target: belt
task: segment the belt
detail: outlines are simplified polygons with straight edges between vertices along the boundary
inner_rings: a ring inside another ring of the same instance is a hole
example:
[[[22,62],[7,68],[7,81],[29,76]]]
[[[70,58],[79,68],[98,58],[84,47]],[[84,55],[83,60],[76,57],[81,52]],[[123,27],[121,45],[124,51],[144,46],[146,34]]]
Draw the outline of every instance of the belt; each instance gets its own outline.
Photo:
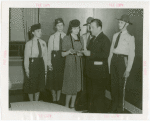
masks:
[[[60,52],[62,50],[52,50],[52,52]]]
[[[77,55],[77,53],[73,53],[75,54],[68,54],[71,55]]]
[[[128,55],[121,54],[117,54],[113,53],[114,56],[119,57],[128,57]]]

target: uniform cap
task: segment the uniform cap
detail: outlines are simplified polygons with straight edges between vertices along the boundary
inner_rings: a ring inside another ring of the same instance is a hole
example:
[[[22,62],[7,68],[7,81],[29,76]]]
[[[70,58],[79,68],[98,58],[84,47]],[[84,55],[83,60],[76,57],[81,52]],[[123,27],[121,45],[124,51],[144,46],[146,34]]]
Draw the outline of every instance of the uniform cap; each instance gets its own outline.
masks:
[[[132,25],[132,22],[131,24],[130,19],[128,15],[127,14],[123,14],[125,15],[122,15],[120,19],[117,19],[123,21]]]

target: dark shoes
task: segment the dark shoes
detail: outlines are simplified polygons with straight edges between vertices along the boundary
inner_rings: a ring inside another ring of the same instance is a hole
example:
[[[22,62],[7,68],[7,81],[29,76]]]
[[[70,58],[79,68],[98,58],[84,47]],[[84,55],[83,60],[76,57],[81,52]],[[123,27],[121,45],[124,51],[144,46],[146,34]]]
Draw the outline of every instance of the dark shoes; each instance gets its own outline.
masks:
[[[81,112],[84,113],[93,113],[87,110]]]
[[[59,101],[54,101],[51,103],[58,104],[59,104]]]
[[[76,109],[74,107],[70,107],[70,109]]]

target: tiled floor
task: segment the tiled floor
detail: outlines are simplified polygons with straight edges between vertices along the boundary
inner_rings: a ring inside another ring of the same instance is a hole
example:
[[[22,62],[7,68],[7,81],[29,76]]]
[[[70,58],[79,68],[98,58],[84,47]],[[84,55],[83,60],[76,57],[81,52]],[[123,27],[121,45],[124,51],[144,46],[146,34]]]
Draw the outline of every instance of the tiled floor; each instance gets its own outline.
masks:
[[[30,106],[28,105],[32,103],[28,102],[29,100],[27,94],[23,94],[23,91],[21,90],[16,90],[18,91],[12,90],[14,91],[10,91],[10,101],[12,106],[12,110],[16,110],[19,109],[15,107],[15,106],[24,104],[28,106],[29,108]],[[52,97],[48,96],[50,98],[44,99],[46,101],[42,103],[40,103],[42,107],[43,104],[44,106],[50,104],[50,102],[51,98]],[[108,109],[108,113],[111,105],[111,102],[107,97],[105,102],[106,104],[106,108]],[[51,111],[47,108],[41,108],[41,110],[46,110],[49,111],[47,110]],[[126,110],[125,109],[124,113],[130,114],[130,112]],[[76,111],[80,113],[83,111]],[[59,107],[63,107],[65,106],[61,106]],[[21,108],[20,105],[19,108]],[[30,108],[26,109],[29,110],[29,109]],[[60,106],[55,106],[58,107]],[[48,105],[50,106],[52,105]],[[34,109],[36,109],[35,107]]]

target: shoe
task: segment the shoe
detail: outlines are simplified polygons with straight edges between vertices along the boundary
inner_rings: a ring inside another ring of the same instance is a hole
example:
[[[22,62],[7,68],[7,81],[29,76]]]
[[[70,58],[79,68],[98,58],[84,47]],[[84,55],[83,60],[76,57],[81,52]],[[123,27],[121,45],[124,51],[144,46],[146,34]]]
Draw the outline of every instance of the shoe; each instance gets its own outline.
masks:
[[[74,107],[70,107],[70,109],[74,109]]]
[[[86,111],[82,111],[82,113],[90,113],[87,109]]]
[[[54,104],[57,104],[57,101],[53,101]]]

